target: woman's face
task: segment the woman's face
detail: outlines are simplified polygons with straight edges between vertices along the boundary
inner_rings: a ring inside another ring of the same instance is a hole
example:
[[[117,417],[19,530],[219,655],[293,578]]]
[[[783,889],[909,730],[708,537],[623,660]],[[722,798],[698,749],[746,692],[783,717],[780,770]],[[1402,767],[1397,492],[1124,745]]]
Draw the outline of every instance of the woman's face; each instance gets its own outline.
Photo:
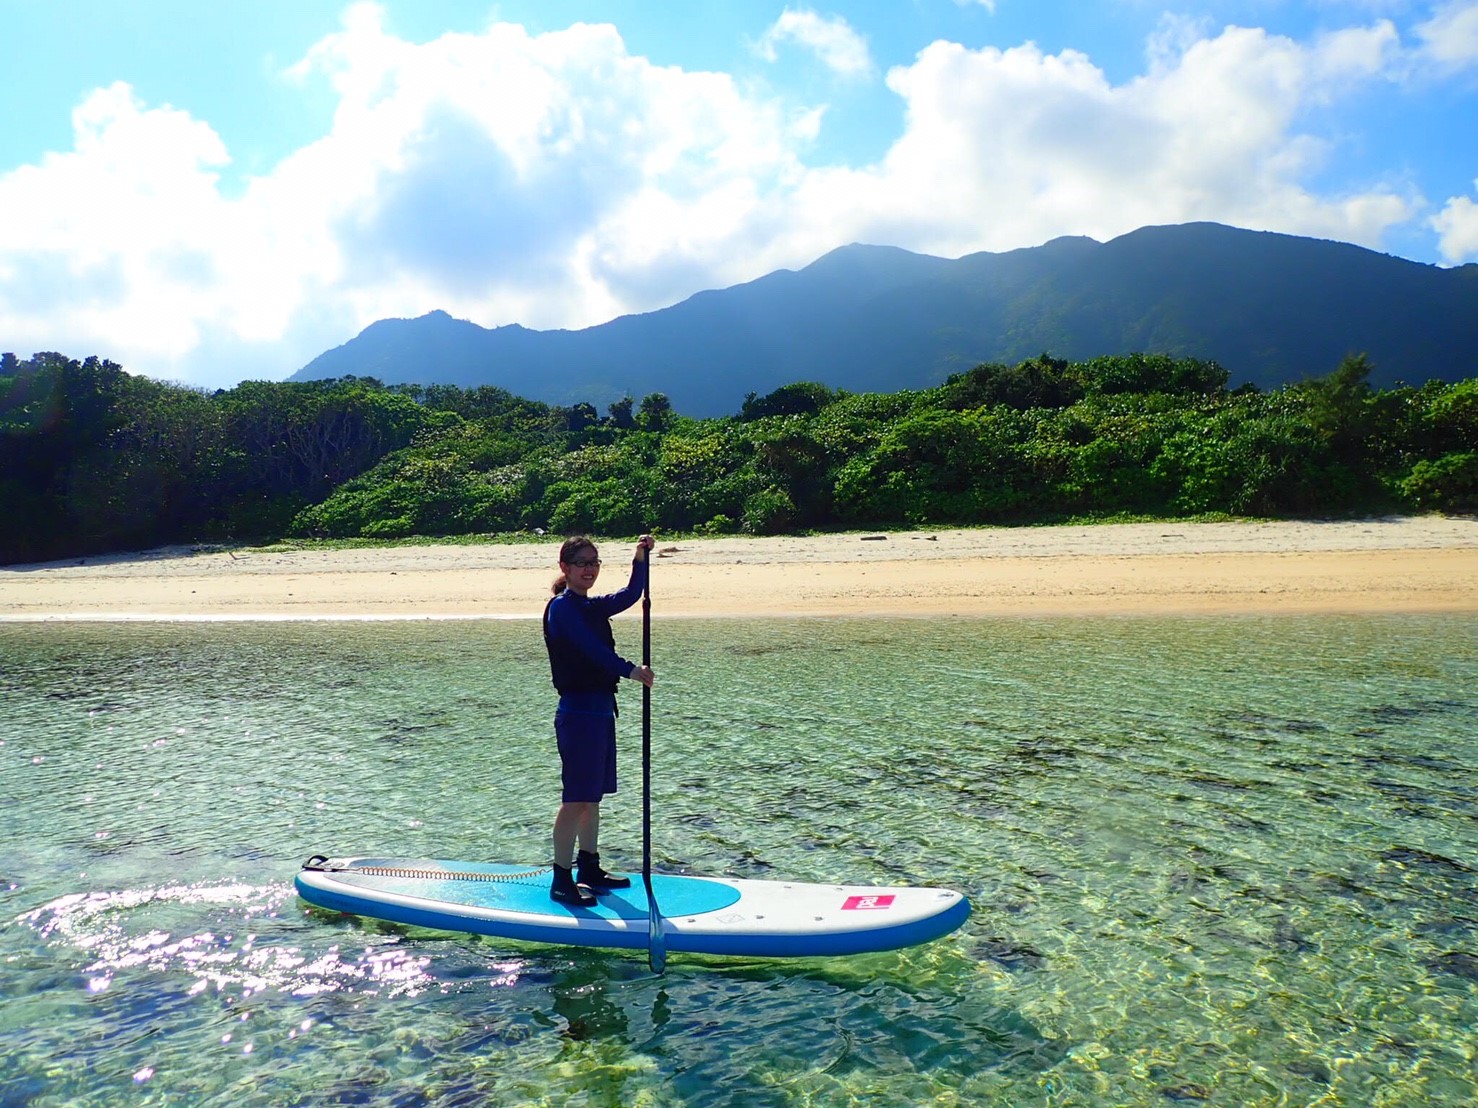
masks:
[[[567,579],[568,587],[583,596],[594,584],[600,572],[600,560],[596,547],[580,547],[569,555],[569,561],[561,561],[560,566]]]

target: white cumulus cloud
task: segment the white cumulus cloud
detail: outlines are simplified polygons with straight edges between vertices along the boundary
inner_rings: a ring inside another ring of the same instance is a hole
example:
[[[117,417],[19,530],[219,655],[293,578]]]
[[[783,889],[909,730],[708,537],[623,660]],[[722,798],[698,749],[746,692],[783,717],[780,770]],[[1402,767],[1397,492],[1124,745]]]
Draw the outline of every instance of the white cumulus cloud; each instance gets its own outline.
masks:
[[[1430,222],[1439,235],[1439,245],[1444,258],[1454,264],[1478,260],[1478,204],[1470,197],[1451,197],[1443,208]],[[1478,191],[1478,179],[1473,185]]]
[[[886,80],[908,106],[905,133],[876,167],[811,173],[799,191],[805,215],[797,223],[828,224],[838,237],[894,242],[941,254],[1021,246],[1069,232],[1108,238],[1146,224],[1206,220],[1377,244],[1388,229],[1414,215],[1416,200],[1381,186],[1333,197],[1316,194],[1305,183],[1327,158],[1326,144],[1298,130],[1299,114],[1311,104],[1379,70],[1389,32],[1384,27],[1307,46],[1259,30],[1232,27],[1211,38],[1187,37],[1176,54],[1163,38],[1150,73],[1115,86],[1088,56],[1071,50],[1049,55],[1031,43],[1005,50],[935,42],[911,66],[893,69]]]
[[[1422,42],[1421,57],[1441,67],[1458,70],[1478,63],[1478,0],[1453,0],[1437,7],[1432,17],[1415,28],[1417,36]]]
[[[787,8],[756,44],[760,55],[770,61],[778,60],[778,46],[787,43],[793,43],[811,51],[832,71],[846,77],[864,77],[873,71],[873,62],[865,39],[855,31],[845,19],[836,16],[824,17],[808,10],[795,10]]]
[[[1423,215],[1421,198],[1380,182],[1330,195],[1313,186],[1332,149],[1305,126],[1307,115],[1396,66],[1394,29],[1384,20],[1301,43],[1256,29],[1167,22],[1150,44],[1145,73],[1116,83],[1084,52],[931,44],[885,79],[904,107],[903,129],[875,165],[810,167],[804,157],[825,117],[718,73],[688,71],[630,54],[615,27],[583,24],[541,35],[507,23],[415,44],[388,32],[378,6],[361,2],[286,77],[331,86],[338,101],[330,130],[234,189],[220,186],[231,155],[210,125],[171,105],[147,105],[125,84],[95,90],[76,108],[73,147],[0,176],[0,333],[9,349],[106,355],[137,371],[210,385],[286,374],[375,320],[442,309],[487,326],[582,327],[808,262],[844,242],[867,241],[945,255],[1031,246],[1065,233],[1108,238],[1147,224],[1207,220],[1378,245],[1389,230]],[[788,9],[768,34],[769,48],[805,44],[847,74],[872,64],[866,46],[843,22]],[[1478,251],[1473,202],[1455,197],[1431,224],[1453,260]]]
[[[95,92],[76,111],[74,149],[0,177],[0,331],[9,347],[103,354],[145,372],[212,383],[246,376],[282,376],[379,317],[415,315],[438,308],[490,325],[583,326],[632,310],[661,306],[734,273],[752,276],[744,259],[730,256],[739,228],[752,235],[766,196],[801,173],[792,148],[799,125],[775,103],[746,98],[728,76],[659,66],[629,54],[613,27],[584,25],[537,37],[512,24],[414,45],[387,33],[377,5],[349,8],[341,31],[321,41],[291,73],[295,80],[330,80],[339,98],[331,130],[227,197],[216,172],[230,157],[210,126],[170,107],[147,107],[123,84]]]

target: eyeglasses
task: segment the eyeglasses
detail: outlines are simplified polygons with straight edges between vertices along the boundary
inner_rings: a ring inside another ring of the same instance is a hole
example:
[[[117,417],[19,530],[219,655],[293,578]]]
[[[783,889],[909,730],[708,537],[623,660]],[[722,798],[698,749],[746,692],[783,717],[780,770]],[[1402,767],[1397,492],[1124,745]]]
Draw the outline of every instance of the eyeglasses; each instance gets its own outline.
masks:
[[[584,558],[570,561],[567,564],[575,568],[583,568],[598,567],[602,564],[600,558]]]

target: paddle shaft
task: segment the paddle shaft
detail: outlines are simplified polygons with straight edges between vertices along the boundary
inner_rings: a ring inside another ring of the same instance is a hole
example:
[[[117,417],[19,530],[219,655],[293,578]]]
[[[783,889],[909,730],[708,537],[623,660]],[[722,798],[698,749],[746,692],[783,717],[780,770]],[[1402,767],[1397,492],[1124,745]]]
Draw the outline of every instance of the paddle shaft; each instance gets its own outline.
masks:
[[[665,966],[665,945],[662,932],[662,920],[653,889],[651,870],[651,687],[644,683],[642,699],[643,822],[643,878],[649,906],[649,967],[656,973],[662,973]],[[647,562],[642,605],[642,663],[646,668],[651,666],[651,608],[650,585],[652,563],[650,549],[646,553]]]
[[[642,754],[643,776],[643,876],[650,890],[651,840],[651,687],[644,684],[642,691]],[[650,559],[647,568],[647,578],[642,601],[642,663],[645,668],[651,666],[650,620]]]

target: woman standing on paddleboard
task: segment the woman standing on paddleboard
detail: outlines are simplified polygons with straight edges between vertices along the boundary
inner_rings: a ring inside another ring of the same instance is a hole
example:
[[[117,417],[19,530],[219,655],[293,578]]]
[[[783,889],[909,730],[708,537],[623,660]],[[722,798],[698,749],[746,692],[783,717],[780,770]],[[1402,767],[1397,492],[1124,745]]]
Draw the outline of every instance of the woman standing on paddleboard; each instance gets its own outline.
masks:
[[[554,723],[562,770],[562,801],[553,826],[554,863],[551,899],[580,906],[593,905],[597,893],[631,886],[629,877],[611,875],[601,868],[598,850],[600,804],[605,795],[616,792],[616,688],[623,677],[651,686],[655,677],[650,667],[626,661],[616,653],[610,618],[634,605],[641,598],[648,571],[648,555],[655,543],[651,535],[643,535],[637,542],[629,583],[617,593],[589,596],[602,566],[596,545],[582,535],[565,540],[559,555],[560,573],[542,618],[553,683],[561,696]]]

